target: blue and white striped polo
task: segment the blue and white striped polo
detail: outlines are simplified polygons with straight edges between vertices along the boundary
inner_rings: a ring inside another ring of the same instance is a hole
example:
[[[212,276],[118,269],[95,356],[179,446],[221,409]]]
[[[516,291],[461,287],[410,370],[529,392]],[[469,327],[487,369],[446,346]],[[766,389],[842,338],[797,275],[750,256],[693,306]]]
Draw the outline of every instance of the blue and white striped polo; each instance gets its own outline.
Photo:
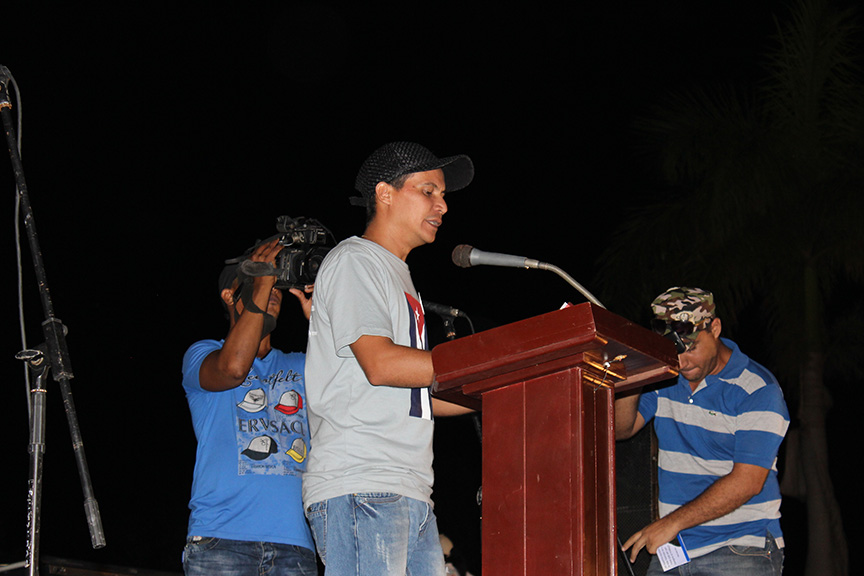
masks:
[[[679,375],[676,384],[641,394],[639,411],[646,422],[653,418],[659,446],[658,474],[660,515],[665,516],[697,497],[719,478],[731,472],[734,463],[746,463],[769,469],[769,474],[761,492],[741,507],[725,516],[680,532],[691,557],[698,557],[726,545],[764,546],[766,533],[770,532],[783,548],[783,540],[779,522],[781,501],[776,464],[778,450],[789,424],[789,416],[782,392],[774,376],[766,369],[743,354],[733,341],[721,339],[733,351],[729,361],[719,374],[706,377],[693,392],[689,382]]]

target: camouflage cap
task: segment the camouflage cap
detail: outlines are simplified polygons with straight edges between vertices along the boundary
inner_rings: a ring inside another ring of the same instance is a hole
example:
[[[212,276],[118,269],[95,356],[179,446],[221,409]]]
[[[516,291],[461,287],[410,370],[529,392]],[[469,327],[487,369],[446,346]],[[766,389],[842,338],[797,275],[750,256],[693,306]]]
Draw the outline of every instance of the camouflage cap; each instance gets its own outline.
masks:
[[[683,322],[690,322],[695,325],[699,325],[706,320],[715,317],[715,305],[712,293],[703,289],[690,287],[673,287],[656,297],[651,304],[652,311],[656,318],[668,322],[676,321]]]

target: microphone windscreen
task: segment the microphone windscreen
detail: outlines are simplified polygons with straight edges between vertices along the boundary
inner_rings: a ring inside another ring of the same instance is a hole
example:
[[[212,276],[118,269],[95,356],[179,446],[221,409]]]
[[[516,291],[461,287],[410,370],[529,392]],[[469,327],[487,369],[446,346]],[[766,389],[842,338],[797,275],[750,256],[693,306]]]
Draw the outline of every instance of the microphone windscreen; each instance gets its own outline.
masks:
[[[472,266],[470,259],[471,252],[473,251],[473,246],[463,244],[456,246],[452,253],[452,260],[455,265],[465,268]]]

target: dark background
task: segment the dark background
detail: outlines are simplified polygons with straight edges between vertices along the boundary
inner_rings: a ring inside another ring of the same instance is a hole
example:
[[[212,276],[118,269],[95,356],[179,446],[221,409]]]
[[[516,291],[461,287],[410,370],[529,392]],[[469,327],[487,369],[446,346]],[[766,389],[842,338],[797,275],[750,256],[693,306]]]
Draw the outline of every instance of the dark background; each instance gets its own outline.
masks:
[[[697,3],[674,0],[477,6],[467,2],[352,3],[219,0],[207,3],[157,2],[3,3],[0,62],[11,70],[23,100],[23,165],[56,314],[68,327],[78,417],[109,546],[92,551],[59,390],[50,389],[42,523],[42,554],[179,572],[195,443],[180,380],[180,361],[187,346],[200,338],[221,338],[226,330],[215,282],[223,261],[274,232],[277,215],[313,217],[327,225],[339,239],[362,232],[364,212],[347,204],[358,166],[373,149],[390,140],[415,140],[441,155],[464,153],[473,158],[477,174],[470,188],[447,196],[450,208],[435,244],[415,251],[408,260],[423,298],[466,310],[479,331],[585,300],[557,276],[539,271],[493,268],[458,269],[449,260],[456,244],[531,257],[558,265],[589,288],[608,234],[631,206],[657,198],[646,170],[634,159],[631,121],[676,88],[725,82],[749,82],[758,77],[759,55],[786,9],[780,0]],[[10,161],[0,161],[4,270],[2,379],[4,484],[0,506],[0,563],[23,560],[26,533],[27,431],[23,366],[12,357],[19,350],[13,234],[14,180]],[[479,574],[479,440],[473,417],[439,421],[436,440],[436,501],[441,527],[469,557],[473,573]],[[40,343],[42,314],[28,249],[24,247],[24,284],[28,345]],[[285,307],[274,339],[280,349],[304,349],[306,328],[297,308]],[[847,506],[861,500],[840,477],[836,486]],[[801,519],[792,509],[785,525],[794,543]],[[834,439],[844,438],[851,428],[840,411]],[[433,341],[442,339],[437,319],[429,318]],[[458,321],[458,336],[468,335],[468,325]]]

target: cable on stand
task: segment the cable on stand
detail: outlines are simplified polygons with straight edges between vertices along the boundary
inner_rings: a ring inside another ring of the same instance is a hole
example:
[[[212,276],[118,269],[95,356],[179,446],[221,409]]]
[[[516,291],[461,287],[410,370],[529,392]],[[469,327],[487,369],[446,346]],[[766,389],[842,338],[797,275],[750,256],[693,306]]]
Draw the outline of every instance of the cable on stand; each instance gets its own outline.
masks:
[[[65,339],[66,328],[54,314],[53,304],[51,299],[20,157],[10,110],[12,106],[8,89],[11,75],[6,67],[0,65],[0,111],[14,171],[18,198],[22,207],[45,319],[42,324],[45,341],[40,349],[23,351],[16,356],[28,363],[29,371],[37,377],[30,385],[33,404],[30,416],[31,435],[30,440],[31,466],[30,465],[28,520],[29,533],[26,563],[30,575],[36,576],[39,572],[39,540],[41,509],[42,462],[44,450],[46,382],[49,372],[59,384],[65,409],[84,498],[85,511],[93,548],[101,548],[106,545],[98,505],[94,496],[69,381],[73,377]]]

